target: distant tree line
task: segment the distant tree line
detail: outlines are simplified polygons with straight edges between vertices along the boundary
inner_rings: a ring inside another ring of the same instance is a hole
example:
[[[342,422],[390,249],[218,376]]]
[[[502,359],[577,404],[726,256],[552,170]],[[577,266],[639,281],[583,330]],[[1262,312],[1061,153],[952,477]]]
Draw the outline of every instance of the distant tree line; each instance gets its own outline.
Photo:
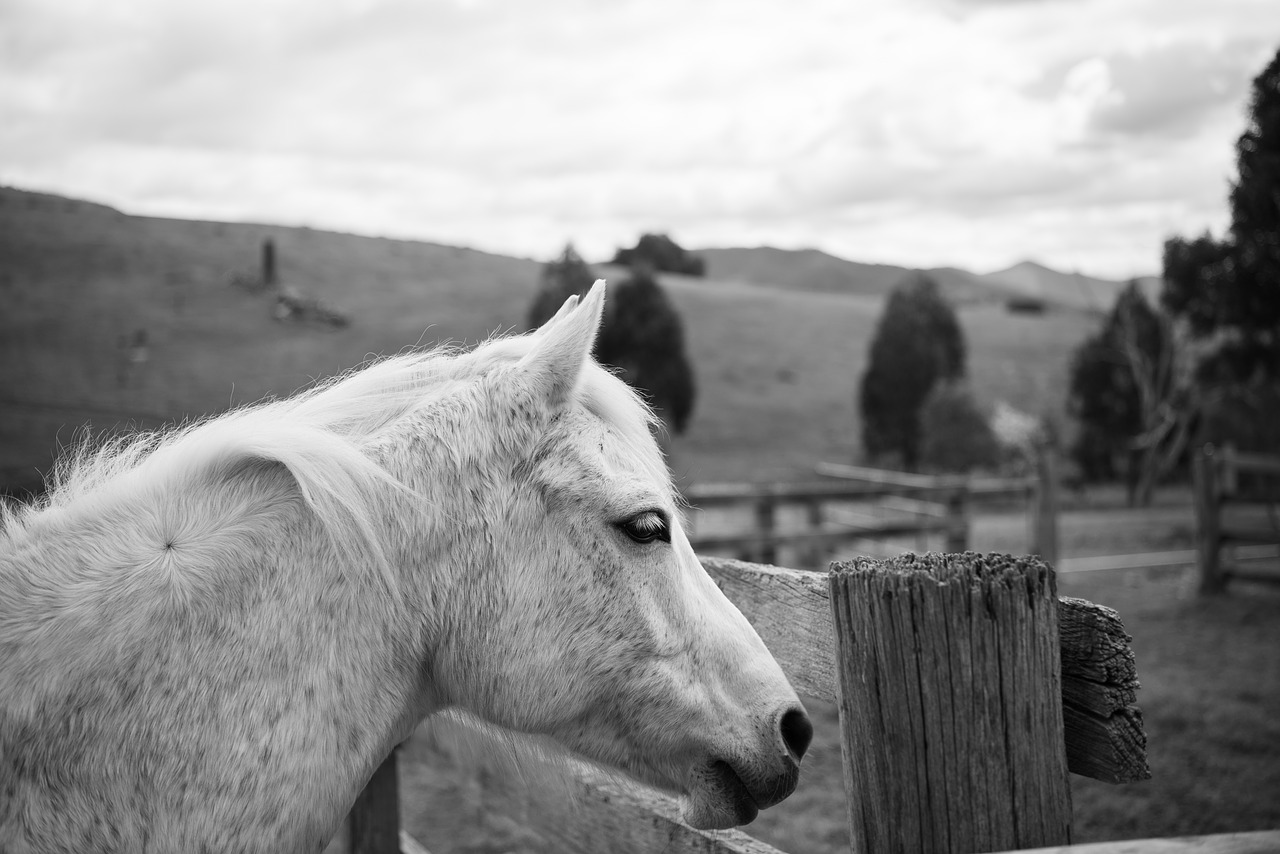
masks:
[[[644,269],[656,272],[666,272],[701,277],[705,275],[705,262],[703,258],[684,249],[665,234],[646,233],[641,236],[634,248],[619,248],[615,254],[612,263],[639,270]]]

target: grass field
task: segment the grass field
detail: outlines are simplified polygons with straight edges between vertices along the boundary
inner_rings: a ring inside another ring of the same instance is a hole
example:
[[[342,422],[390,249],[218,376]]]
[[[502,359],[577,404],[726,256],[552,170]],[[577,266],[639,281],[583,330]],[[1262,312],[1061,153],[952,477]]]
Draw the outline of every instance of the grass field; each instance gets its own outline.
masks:
[[[280,395],[379,355],[443,341],[473,343],[496,332],[519,329],[537,286],[538,263],[451,247],[279,227],[206,223],[132,217],[85,203],[0,188],[0,402],[0,472],[28,480],[37,467],[48,468],[56,435],[64,440],[90,416],[100,428],[128,420],[145,425],[211,413],[270,394]],[[681,482],[808,478],[816,461],[852,459],[859,435],[853,397],[884,297],[879,284],[844,294],[797,292],[760,285],[668,277],[664,281],[683,319],[699,392],[692,424],[673,444],[673,466]],[[1066,311],[1037,316],[1006,314],[998,304],[973,304],[959,310],[969,344],[971,381],[979,397],[1033,412],[1060,413],[1067,359],[1095,322],[1085,314]],[[234,274],[254,274],[265,237],[275,241],[282,281],[349,312],[352,325],[339,331],[272,320],[272,298],[230,285]],[[131,364],[128,344],[140,330],[147,335],[148,359]],[[625,273],[603,266],[599,272],[616,281]]]

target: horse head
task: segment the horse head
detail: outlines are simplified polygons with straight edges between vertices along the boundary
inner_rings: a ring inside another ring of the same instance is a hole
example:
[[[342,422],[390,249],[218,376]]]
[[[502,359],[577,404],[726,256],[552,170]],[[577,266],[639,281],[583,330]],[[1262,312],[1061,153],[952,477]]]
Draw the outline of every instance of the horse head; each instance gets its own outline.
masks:
[[[599,281],[579,304],[575,297],[537,333],[493,343],[460,359],[459,375],[468,375],[439,405],[421,412],[417,430],[445,449],[432,455],[432,470],[414,473],[416,443],[400,443],[387,467],[447,516],[448,549],[409,538],[405,554],[435,564],[430,576],[431,643],[426,665],[435,706],[455,706],[512,731],[548,736],[576,753],[680,796],[683,817],[696,828],[721,828],[746,823],[793,792],[812,727],[790,684],[752,627],[703,570],[683,530],[679,501],[653,433],[653,416],[635,393],[591,358],[603,307],[604,285]]]

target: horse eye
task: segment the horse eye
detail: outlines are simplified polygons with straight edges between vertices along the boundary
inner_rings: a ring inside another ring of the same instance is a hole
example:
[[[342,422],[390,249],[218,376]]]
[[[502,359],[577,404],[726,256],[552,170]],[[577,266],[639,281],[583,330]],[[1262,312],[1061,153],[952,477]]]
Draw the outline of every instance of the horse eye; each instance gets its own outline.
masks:
[[[666,518],[660,513],[653,511],[647,511],[618,523],[618,527],[632,540],[639,544],[647,544],[657,541],[670,542],[671,537],[669,528]]]

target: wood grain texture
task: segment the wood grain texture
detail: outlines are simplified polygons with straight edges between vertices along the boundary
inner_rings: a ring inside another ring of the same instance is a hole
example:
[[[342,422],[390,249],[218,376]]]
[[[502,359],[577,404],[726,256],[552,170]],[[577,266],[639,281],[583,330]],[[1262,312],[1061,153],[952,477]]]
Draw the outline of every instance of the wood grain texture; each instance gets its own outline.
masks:
[[[754,627],[799,694],[828,701],[836,701],[836,647],[826,574],[747,563],[729,559],[704,556],[700,558],[704,568]]]
[[[1135,660],[1130,645],[1132,638],[1127,634],[1117,613],[1111,609],[1083,600],[1065,597],[1059,600],[1059,623],[1065,734],[1069,769],[1074,773],[1112,783],[1127,783],[1150,779],[1151,774],[1146,760],[1146,739],[1141,712],[1136,703],[1138,683]]]
[[[926,851],[975,852],[1069,842],[1070,806],[1064,741],[1057,603],[1051,569],[1037,559],[969,553],[905,555],[885,561],[858,559],[834,567],[829,578],[839,654],[840,711],[853,850],[860,852]]]
[[[1274,854],[1280,850],[1280,830],[1208,835],[1204,836],[1125,840],[1070,846],[1047,847],[1021,851],[1017,854]]]

